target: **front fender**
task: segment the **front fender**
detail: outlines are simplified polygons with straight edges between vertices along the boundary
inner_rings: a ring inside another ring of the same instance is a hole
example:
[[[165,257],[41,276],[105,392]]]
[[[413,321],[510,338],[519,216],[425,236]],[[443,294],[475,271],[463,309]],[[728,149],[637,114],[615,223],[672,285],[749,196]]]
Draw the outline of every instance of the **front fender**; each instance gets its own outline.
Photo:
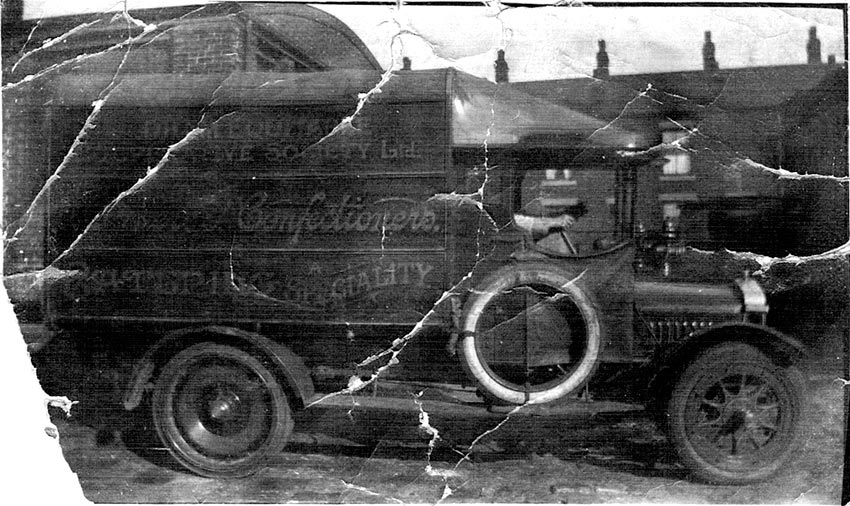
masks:
[[[741,342],[754,346],[783,367],[795,364],[806,357],[808,353],[804,345],[798,340],[769,327],[747,322],[727,322],[717,324],[693,334],[687,339],[661,352],[651,360],[649,367],[653,374],[648,384],[648,392],[663,392],[665,388],[702,350],[723,342]]]
[[[805,346],[800,341],[777,330],[763,325],[747,322],[727,322],[714,325],[695,334],[681,343],[671,351],[676,357],[681,357],[683,353],[687,355],[694,348],[702,348],[725,341],[738,341],[753,345],[784,366],[794,364],[806,357],[808,353]]]

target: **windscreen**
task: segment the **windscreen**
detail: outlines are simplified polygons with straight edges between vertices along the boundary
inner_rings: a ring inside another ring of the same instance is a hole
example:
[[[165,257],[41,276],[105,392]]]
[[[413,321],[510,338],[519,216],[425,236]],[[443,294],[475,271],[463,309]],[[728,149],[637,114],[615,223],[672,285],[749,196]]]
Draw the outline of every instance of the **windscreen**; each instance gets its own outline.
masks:
[[[573,222],[562,229],[540,236],[538,243],[542,246],[563,253],[572,253],[571,246],[580,255],[595,253],[609,248],[616,243],[617,225],[617,210],[615,196],[615,174],[613,169],[567,165],[559,166],[554,164],[533,167],[518,172],[519,183],[517,190],[519,204],[517,212],[527,216],[551,218],[569,215]]]
[[[530,96],[516,88],[492,83],[486,80],[458,72],[453,77],[452,116],[453,145],[457,147],[472,146],[507,146],[531,139],[550,138],[550,143],[560,148],[571,147],[600,147],[630,149],[649,146],[639,134],[616,127],[607,122],[540,98]]]

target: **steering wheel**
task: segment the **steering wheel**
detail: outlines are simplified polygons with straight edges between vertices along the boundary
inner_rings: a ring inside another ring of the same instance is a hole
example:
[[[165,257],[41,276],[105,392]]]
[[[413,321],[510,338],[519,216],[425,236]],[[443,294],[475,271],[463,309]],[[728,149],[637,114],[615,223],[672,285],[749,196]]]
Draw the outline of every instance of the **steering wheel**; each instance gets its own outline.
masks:
[[[573,255],[578,255],[578,252],[568,235],[563,227],[559,227],[557,230],[559,236],[569,252]]]
[[[554,226],[549,228],[549,233],[541,237],[537,238],[530,234],[529,237],[536,248],[548,253],[560,256],[579,256],[578,250],[567,232],[565,227],[556,227]]]

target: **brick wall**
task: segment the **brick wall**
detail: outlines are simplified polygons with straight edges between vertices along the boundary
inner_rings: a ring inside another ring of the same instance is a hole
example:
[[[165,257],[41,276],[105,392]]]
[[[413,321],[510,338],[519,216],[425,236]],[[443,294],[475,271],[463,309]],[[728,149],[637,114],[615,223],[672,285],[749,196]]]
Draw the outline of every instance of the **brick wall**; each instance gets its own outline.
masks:
[[[113,73],[120,67],[126,73],[227,73],[244,68],[243,62],[245,51],[245,23],[232,16],[219,16],[210,18],[186,20],[177,25],[154,33],[130,46],[121,44],[127,40],[126,24],[117,23],[103,30],[87,32],[77,37],[72,37],[48,50],[36,52],[24,59],[16,69],[16,75],[20,77],[38,72],[57,64],[86,55],[83,59],[62,68],[82,73]]]
[[[787,109],[784,119],[787,126],[784,135],[783,168],[803,174],[818,174],[827,176],[844,177],[848,175],[848,146],[847,73],[836,71],[818,88]],[[839,246],[848,241],[848,186],[829,179],[785,180],[785,195],[795,198],[801,205],[787,217],[795,246],[794,253],[803,255],[819,253]]]
[[[221,17],[180,25],[171,32],[172,48],[171,64],[173,72],[205,73],[228,72],[241,69],[243,65],[244,43],[244,25],[231,17]]]

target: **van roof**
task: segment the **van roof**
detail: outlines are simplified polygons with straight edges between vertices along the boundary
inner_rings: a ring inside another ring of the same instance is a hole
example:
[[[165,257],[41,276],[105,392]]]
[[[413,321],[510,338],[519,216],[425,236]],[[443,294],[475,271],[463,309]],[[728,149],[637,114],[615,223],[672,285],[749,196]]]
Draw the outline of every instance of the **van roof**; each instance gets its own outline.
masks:
[[[646,139],[635,132],[575,110],[529,95],[515,87],[494,83],[451,68],[394,72],[377,93],[371,95],[369,100],[384,102],[444,102],[451,112],[452,146],[463,147],[487,145],[493,148],[516,145],[521,142],[549,145],[556,143],[562,147],[599,147],[629,149],[648,148]],[[141,107],[240,107],[244,106],[259,107],[311,104],[356,104],[359,97],[373,89],[379,81],[374,72],[361,70],[333,70],[322,72],[300,73],[237,72],[226,74],[133,74],[121,76],[105,100],[103,106]],[[89,107],[111,83],[114,76],[110,74],[67,73],[53,79],[40,95],[44,105]]]

